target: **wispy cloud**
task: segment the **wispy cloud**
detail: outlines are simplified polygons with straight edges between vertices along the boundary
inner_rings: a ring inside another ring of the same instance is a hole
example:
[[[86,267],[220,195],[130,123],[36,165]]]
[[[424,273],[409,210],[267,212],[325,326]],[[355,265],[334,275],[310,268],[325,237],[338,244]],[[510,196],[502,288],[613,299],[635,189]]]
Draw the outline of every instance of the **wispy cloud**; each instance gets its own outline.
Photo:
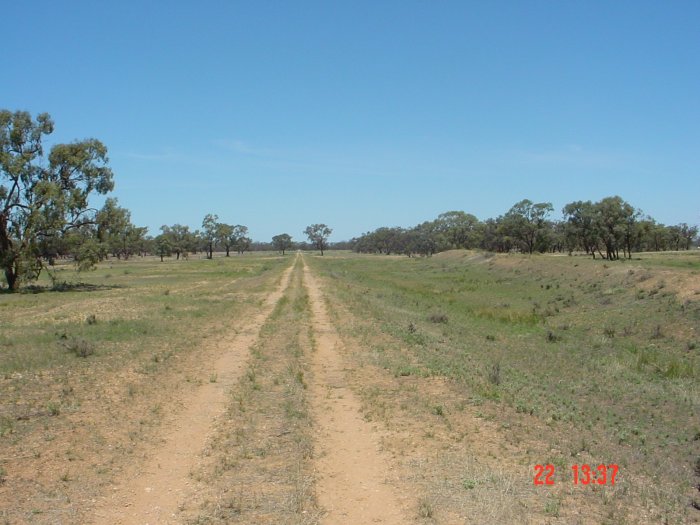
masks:
[[[275,154],[275,151],[271,149],[257,147],[252,145],[245,141],[238,139],[230,139],[218,139],[213,141],[213,144],[218,147],[227,151],[245,155],[262,156],[270,156]]]
[[[570,144],[559,147],[548,149],[536,149],[516,150],[508,151],[506,157],[514,163],[548,167],[568,167],[577,166],[581,167],[612,168],[620,167],[627,162],[623,155],[615,153],[589,150],[578,144]]]

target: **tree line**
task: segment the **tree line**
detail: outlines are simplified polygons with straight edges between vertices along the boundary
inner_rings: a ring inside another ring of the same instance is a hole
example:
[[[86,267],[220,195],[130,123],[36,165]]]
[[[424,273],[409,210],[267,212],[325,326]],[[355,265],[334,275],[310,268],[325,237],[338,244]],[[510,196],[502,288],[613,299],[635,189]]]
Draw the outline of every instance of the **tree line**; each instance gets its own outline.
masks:
[[[159,235],[149,236],[147,228],[133,225],[130,212],[108,197],[100,210],[89,207],[89,196],[109,193],[113,188],[113,174],[108,165],[107,149],[99,140],[91,139],[53,145],[46,155],[42,140],[55,129],[49,114],[43,113],[33,119],[28,112],[0,110],[0,266],[9,290],[17,290],[21,283],[36,280],[44,270],[54,279],[53,267],[57,259],[71,258],[80,269],[87,269],[109,257],[128,259],[134,255],[185,258],[200,251],[210,260],[215,251],[243,253],[250,250],[276,250],[282,253],[295,248],[320,250],[321,256],[329,247],[354,250],[358,252],[430,256],[437,252],[456,248],[479,249],[497,252],[519,251],[523,252],[580,251],[609,260],[631,257],[632,252],[689,249],[696,240],[699,228],[685,224],[670,226],[660,224],[617,196],[605,198],[598,202],[576,201],[563,207],[563,220],[551,220],[552,204],[522,200],[501,216],[483,221],[464,211],[451,211],[411,228],[382,227],[345,242],[328,245],[332,229],[323,223],[309,225],[303,233],[309,242],[295,242],[289,233],[276,234],[270,242],[255,242],[249,237],[247,225],[222,223],[216,214],[205,214],[199,231],[180,224],[161,226]]]
[[[36,280],[44,270],[54,279],[52,269],[57,259],[72,258],[82,271],[111,256],[126,260],[135,255],[153,254],[162,258],[174,255],[178,259],[201,252],[211,259],[215,250],[223,250],[228,257],[232,250],[240,254],[252,249],[276,249],[283,253],[295,246],[290,235],[285,233],[274,236],[271,243],[255,243],[248,235],[248,226],[223,223],[216,214],[205,214],[201,229],[192,231],[189,226],[178,224],[161,226],[159,235],[149,237],[147,228],[133,225],[129,210],[120,206],[116,198],[107,198],[101,210],[89,207],[90,196],[110,193],[114,186],[113,174],[108,165],[107,149],[100,141],[93,139],[53,145],[46,155],[43,140],[54,131],[54,123],[49,114],[43,112],[34,118],[26,111],[0,110],[0,268],[9,289],[17,290],[21,283]],[[311,244],[301,243],[300,247],[315,247],[324,253],[332,230],[324,224],[312,224],[304,232]]]
[[[575,201],[564,206],[561,220],[549,219],[554,207],[549,202],[535,203],[526,199],[515,204],[503,215],[483,221],[465,211],[451,211],[441,214],[434,220],[424,222],[411,228],[382,227],[351,240],[352,249],[361,253],[398,254],[427,256],[450,249],[477,249],[502,253],[516,251],[525,253],[566,252],[571,253],[581,251],[595,258],[614,260],[624,257],[631,258],[633,252],[645,251],[688,250],[697,242],[698,228],[685,223],[669,226],[659,223],[618,196],[610,196],[597,202]]]

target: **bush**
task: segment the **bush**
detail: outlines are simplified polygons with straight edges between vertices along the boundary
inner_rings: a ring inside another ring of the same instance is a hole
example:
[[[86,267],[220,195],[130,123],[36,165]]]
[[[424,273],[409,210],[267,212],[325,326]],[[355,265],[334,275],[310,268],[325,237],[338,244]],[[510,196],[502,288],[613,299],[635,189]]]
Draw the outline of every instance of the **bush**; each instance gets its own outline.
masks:
[[[442,313],[432,313],[428,318],[429,321],[437,324],[438,323],[446,323],[448,322],[448,318],[446,314]]]
[[[94,354],[96,350],[94,344],[82,338],[71,337],[61,344],[67,349],[67,351],[77,356],[78,357],[85,358]]]

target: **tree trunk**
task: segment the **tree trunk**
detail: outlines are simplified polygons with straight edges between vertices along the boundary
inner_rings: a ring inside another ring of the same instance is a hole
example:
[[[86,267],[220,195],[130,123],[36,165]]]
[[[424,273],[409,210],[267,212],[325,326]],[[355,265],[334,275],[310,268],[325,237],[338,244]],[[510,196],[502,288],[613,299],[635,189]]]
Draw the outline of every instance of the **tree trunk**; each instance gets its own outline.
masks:
[[[8,286],[11,291],[17,291],[19,287],[19,280],[15,271],[14,267],[6,267],[5,270],[5,276]]]
[[[226,249],[226,257],[229,257],[230,255],[230,248],[227,244]]]

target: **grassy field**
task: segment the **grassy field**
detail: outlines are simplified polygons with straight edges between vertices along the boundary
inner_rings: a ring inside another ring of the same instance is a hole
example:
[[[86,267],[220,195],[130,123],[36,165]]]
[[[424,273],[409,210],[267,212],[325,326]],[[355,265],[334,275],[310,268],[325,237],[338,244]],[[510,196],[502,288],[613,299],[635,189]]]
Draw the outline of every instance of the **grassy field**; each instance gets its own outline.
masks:
[[[582,257],[499,255],[454,251],[427,258],[363,256],[342,252],[303,256],[313,274],[320,279],[333,326],[342,340],[343,383],[361,400],[361,416],[378,434],[392,474],[386,479],[399,491],[414,523],[698,523],[700,512],[690,505],[700,495],[700,253],[643,254],[630,261],[609,262]],[[70,283],[52,290],[48,279],[20,294],[0,293],[0,523],[89,523],[91,506],[115,484],[136,474],[143,459],[161,444],[162,433],[203,385],[221,381],[210,365],[245,328],[295,259],[293,255],[249,254],[239,257],[161,262],[155,258],[104,262],[93,272],[76,274],[68,264],[57,269],[58,281]],[[231,385],[226,406],[190,479],[200,492],[180,508],[182,523],[318,523],[325,515],[315,496],[317,417],[308,398],[319,384],[309,363],[318,345],[314,335],[324,328],[314,325],[300,258],[296,261],[288,284],[249,350],[239,379]],[[616,485],[574,486],[571,466],[619,464]],[[536,464],[555,466],[554,486],[533,485]]]
[[[36,287],[20,294],[0,294],[0,480],[0,522],[86,523],[83,511],[102,489],[121,477],[143,448],[157,439],[159,428],[177,414],[182,399],[212,377],[206,365],[261,303],[291,260],[273,255],[249,255],[237,257],[182,261],[137,258],[127,261],[109,260],[92,272],[76,274],[70,264],[58,269],[59,279],[73,284],[53,292],[47,279]]]
[[[331,305],[343,305],[344,313],[336,306],[339,328],[367,351],[357,356],[358,363],[370,362],[398,378],[445,378],[455,385],[463,403],[475,408],[478,416],[497,423],[510,441],[527,450],[530,441],[544,445],[523,459],[531,474],[535,464],[554,464],[559,482],[571,484],[571,466],[578,464],[618,463],[621,473],[615,490],[577,505],[594,505],[601,521],[613,523],[643,521],[676,523],[698,518],[698,512],[689,505],[696,492],[700,450],[700,303],[699,254],[645,255],[636,260],[612,263],[580,257],[532,256],[497,256],[464,252],[449,252],[427,259],[343,255],[312,259],[315,267],[324,275],[332,296]],[[391,400],[377,387],[365,391],[369,410],[384,413],[389,405],[416,406],[409,390],[396,389]],[[438,395],[422,417],[462,410],[458,399],[451,408]],[[545,500],[546,516],[566,513],[561,498],[556,504]]]

